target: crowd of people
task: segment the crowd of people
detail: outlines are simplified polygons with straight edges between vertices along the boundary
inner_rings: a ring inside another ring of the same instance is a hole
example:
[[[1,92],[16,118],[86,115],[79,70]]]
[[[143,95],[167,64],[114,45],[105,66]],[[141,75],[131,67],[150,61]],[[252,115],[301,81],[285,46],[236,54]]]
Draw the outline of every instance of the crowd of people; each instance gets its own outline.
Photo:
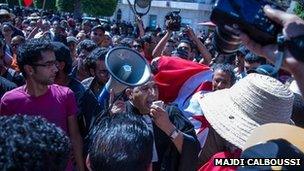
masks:
[[[0,170],[81,170],[133,170],[137,171],[152,170],[236,170],[238,166],[215,166],[214,158],[238,158],[246,156],[261,158],[250,153],[247,144],[253,131],[262,126],[273,123],[289,124],[293,127],[304,128],[304,102],[303,98],[304,88],[304,63],[286,47],[284,53],[284,61],[280,70],[276,71],[274,66],[278,45],[274,44],[263,46],[255,42],[245,33],[235,29],[242,41],[242,46],[233,54],[224,54],[213,46],[213,32],[197,35],[189,25],[177,33],[169,29],[155,29],[145,28],[139,16],[134,26],[123,22],[115,22],[103,24],[90,20],[79,21],[67,16],[22,12],[15,13],[6,9],[0,9],[0,21],[1,25],[0,46]],[[124,47],[141,55],[149,66],[151,71],[148,81],[141,85],[127,87],[119,99],[114,99],[112,91],[108,102],[102,105],[98,98],[112,76],[105,62],[109,51],[117,47]],[[297,16],[265,6],[264,11],[268,17],[283,27],[283,34],[288,39],[293,39],[304,35],[304,21]],[[299,157],[301,164],[290,169],[303,169],[304,163],[303,146],[283,141],[288,144],[283,147],[284,153]],[[299,137],[303,137],[304,131],[300,130]]]

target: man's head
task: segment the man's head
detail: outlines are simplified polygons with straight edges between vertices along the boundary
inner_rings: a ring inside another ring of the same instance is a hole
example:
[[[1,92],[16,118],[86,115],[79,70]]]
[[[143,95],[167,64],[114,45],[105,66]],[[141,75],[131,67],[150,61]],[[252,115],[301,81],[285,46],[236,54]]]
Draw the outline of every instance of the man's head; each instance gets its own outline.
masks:
[[[68,138],[63,131],[52,123],[47,122],[46,120],[38,116],[18,115],[12,116],[0,116],[0,125],[1,129],[0,134],[0,168],[7,170],[64,170],[66,166],[69,157],[70,149],[70,142]]]
[[[89,33],[90,33],[92,27],[92,23],[90,21],[86,20],[82,23],[82,31],[83,29],[86,34]]]
[[[143,41],[140,39],[135,39],[132,44],[132,49],[133,49],[140,53],[141,52],[143,51]]]
[[[93,129],[90,136],[91,137],[91,141],[89,149],[89,153],[87,159],[87,165],[90,171],[100,170],[115,171],[115,170],[126,171],[130,170],[137,171],[145,171],[151,169],[152,154],[153,144],[153,137],[151,132],[146,124],[141,117],[135,115],[127,114],[117,114],[110,117],[106,117],[99,122]]]
[[[265,59],[256,55],[252,53],[248,53],[245,57],[245,61],[244,65],[246,72],[250,70],[254,70],[255,69],[262,64],[266,63],[265,62]]]
[[[129,88],[126,90],[126,94],[128,98],[132,103],[139,111],[142,114],[148,114],[150,110],[150,106],[151,106],[153,102],[158,100],[159,94],[157,86],[155,83],[155,82],[151,77],[150,81],[149,81],[143,85],[137,87],[131,88]]]
[[[219,64],[214,67],[214,73],[212,81],[212,90],[214,91],[223,89],[228,88],[230,88],[235,82],[236,78],[231,65],[227,64]]]
[[[83,32],[79,32],[76,36],[77,41],[80,42],[86,39],[87,37],[87,35]]]
[[[52,42],[53,47],[54,45],[54,50],[56,58],[56,60],[58,63],[58,69],[59,71],[63,71],[65,74],[69,74],[71,72],[72,68],[72,59],[71,57],[69,48],[67,46],[60,42]]]
[[[15,17],[16,16],[5,9],[0,9],[0,23],[7,22],[8,22],[14,19]]]
[[[96,25],[98,26],[93,27],[91,32],[90,35],[91,40],[93,40],[97,45],[101,44],[102,40],[103,40],[105,35],[103,34],[105,34],[105,30],[104,29],[101,25]]]
[[[87,39],[86,39],[82,41],[78,44],[76,50],[77,48],[77,53],[79,58],[84,59],[88,56],[90,52],[92,52],[96,47],[97,49],[97,45],[94,41]]]
[[[151,53],[152,55],[152,52],[156,46],[157,44],[155,36],[154,36],[151,34],[147,34],[142,37],[142,41],[144,42],[144,51],[146,51],[146,53]]]
[[[6,22],[1,25],[1,29],[2,33],[5,38],[7,37],[11,38],[11,36],[12,36],[14,32],[13,27],[11,24],[11,23]]]
[[[58,72],[57,65],[55,54],[53,49],[53,45],[49,41],[41,39],[31,39],[19,47],[17,55],[17,61],[19,68],[23,75],[26,79],[31,79],[34,81],[39,84],[46,85],[53,84],[56,74],[57,70]]]
[[[192,56],[191,55],[192,50],[190,41],[189,41],[186,39],[182,39],[179,44],[177,48],[178,49],[180,49],[186,52],[187,52],[187,54],[188,58]]]
[[[108,49],[104,48],[96,48],[96,49],[92,51],[88,57],[88,58],[85,59],[84,64],[87,71],[87,72],[91,74],[89,75],[95,77],[99,84],[104,84],[108,81],[109,77],[109,73],[106,67],[105,62],[105,57],[108,52]]]
[[[13,37],[11,41],[11,46],[13,50],[14,53],[17,53],[17,50],[20,45],[24,43],[25,43],[25,38],[22,36],[18,35],[14,37]]]

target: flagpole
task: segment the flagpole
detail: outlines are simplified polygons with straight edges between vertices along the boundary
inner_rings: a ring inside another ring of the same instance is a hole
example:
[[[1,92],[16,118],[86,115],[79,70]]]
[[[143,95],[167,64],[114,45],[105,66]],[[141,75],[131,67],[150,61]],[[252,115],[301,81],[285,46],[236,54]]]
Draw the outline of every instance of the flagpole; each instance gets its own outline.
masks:
[[[42,10],[44,10],[46,1],[47,0],[43,0],[43,3]]]

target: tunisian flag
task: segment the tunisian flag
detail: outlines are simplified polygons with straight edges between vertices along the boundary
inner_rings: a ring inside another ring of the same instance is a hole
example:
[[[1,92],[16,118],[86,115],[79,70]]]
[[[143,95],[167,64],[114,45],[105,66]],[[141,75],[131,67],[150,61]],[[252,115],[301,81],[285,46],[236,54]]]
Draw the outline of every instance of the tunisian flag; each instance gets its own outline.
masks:
[[[196,89],[203,83],[211,80],[212,74],[211,70],[208,66],[204,65],[177,57],[161,56],[152,62],[152,66],[155,61],[157,72],[153,74],[159,89],[159,99],[165,102],[172,102],[178,98],[182,98],[179,96],[189,95],[193,94]]]
[[[24,3],[26,7],[29,7],[33,2],[33,0],[24,0]]]
[[[203,147],[207,137],[210,125],[203,115],[198,99],[203,98],[204,94],[208,93],[212,91],[212,84],[211,82],[213,73],[209,67],[201,64],[176,57],[160,56],[162,57],[157,58],[152,61],[152,66],[156,69],[156,73],[154,73],[154,77],[155,81],[158,86],[159,90],[159,99],[167,103],[172,103],[176,104],[183,114],[192,123],[197,134],[198,139]]]

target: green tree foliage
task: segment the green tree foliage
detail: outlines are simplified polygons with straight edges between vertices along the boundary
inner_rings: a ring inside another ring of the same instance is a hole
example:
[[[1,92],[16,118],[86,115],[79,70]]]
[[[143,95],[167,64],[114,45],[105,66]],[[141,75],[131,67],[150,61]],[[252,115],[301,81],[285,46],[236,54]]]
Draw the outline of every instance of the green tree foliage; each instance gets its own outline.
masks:
[[[0,0],[0,3],[8,3],[8,1],[6,0]]]
[[[57,0],[45,0],[45,7],[44,9],[52,10],[56,10],[56,5],[55,7],[56,1]],[[34,0],[34,6],[37,8],[42,9],[44,0]]]
[[[85,13],[95,16],[112,16],[117,4],[117,0],[81,0],[82,4],[82,8]]]
[[[304,19],[304,8],[301,4],[297,3],[294,9],[295,14],[299,16],[300,18]]]
[[[4,2],[1,2],[1,3],[8,3],[9,4],[9,6],[19,6],[19,1],[18,0],[4,0]],[[5,1],[6,1],[6,2]]]
[[[79,0],[56,0],[56,7],[58,11],[67,12],[73,12],[75,7],[75,3],[77,2],[74,2]]]

